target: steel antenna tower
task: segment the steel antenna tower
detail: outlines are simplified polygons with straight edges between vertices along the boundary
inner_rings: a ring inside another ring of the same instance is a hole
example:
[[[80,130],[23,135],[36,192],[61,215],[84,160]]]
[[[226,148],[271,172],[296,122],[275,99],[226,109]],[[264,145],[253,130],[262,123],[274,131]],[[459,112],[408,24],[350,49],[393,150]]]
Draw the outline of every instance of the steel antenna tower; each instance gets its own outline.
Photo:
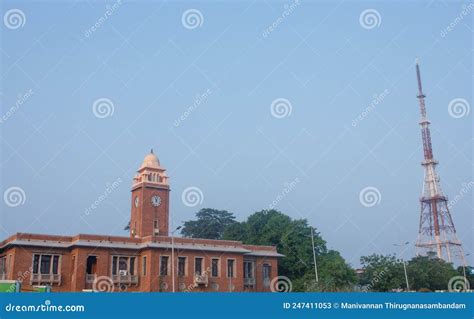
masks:
[[[437,257],[449,262],[465,264],[463,251],[461,243],[457,238],[456,231],[449,209],[448,200],[441,190],[439,177],[436,171],[436,167],[438,163],[433,157],[433,153],[429,126],[430,122],[427,118],[425,102],[425,96],[423,92],[422,87],[419,63],[417,58],[416,63],[416,70],[418,86],[418,95],[421,117],[419,124],[421,128],[422,139],[423,145],[424,159],[421,164],[424,169],[424,182],[422,196],[420,199],[421,209],[418,240],[415,244],[418,256],[430,252],[436,253]]]

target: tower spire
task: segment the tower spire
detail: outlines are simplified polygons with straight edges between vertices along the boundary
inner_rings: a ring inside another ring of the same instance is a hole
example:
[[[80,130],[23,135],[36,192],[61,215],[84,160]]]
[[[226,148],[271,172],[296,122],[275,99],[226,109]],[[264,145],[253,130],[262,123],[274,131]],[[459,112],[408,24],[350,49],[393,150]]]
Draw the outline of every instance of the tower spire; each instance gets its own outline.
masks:
[[[447,197],[442,192],[439,182],[439,177],[436,171],[436,166],[438,163],[433,157],[432,145],[430,131],[429,127],[430,123],[427,118],[425,100],[425,96],[422,89],[421,75],[418,58],[416,64],[416,70],[418,86],[418,98],[421,116],[419,124],[421,128],[424,156],[422,163],[424,170],[424,183],[422,197],[420,198],[421,212],[418,239],[416,243],[418,254],[422,251],[429,252],[435,252],[438,258],[444,259],[449,262],[453,262],[455,258],[465,264],[461,242],[457,239],[456,230],[449,210]]]

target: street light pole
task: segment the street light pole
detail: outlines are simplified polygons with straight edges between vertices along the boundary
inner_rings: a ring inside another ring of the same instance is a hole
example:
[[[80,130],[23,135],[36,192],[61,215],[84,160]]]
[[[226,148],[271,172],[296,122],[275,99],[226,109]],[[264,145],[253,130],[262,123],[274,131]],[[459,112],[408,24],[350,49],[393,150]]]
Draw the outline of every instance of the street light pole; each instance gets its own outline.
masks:
[[[467,290],[468,285],[468,281],[466,275],[466,264],[465,257],[469,256],[471,254],[469,253],[463,256],[463,273],[465,285],[465,286]]]
[[[174,259],[175,261],[174,254],[174,234],[177,230],[181,229],[181,226],[180,226],[175,229],[175,230],[171,232],[171,239],[172,257],[172,291],[174,294],[175,290],[175,264]]]
[[[402,259],[402,260],[404,268],[405,277],[407,289],[407,293],[408,292],[410,291],[408,279],[406,267],[406,264],[403,258]]]
[[[315,274],[316,282],[319,282],[317,266],[316,257],[314,241],[314,230],[312,226],[311,229],[311,238],[312,244],[313,256],[314,264]]]
[[[407,273],[406,264],[402,256],[402,261],[404,269],[404,273],[406,282],[407,292],[409,292],[410,291],[408,278]],[[409,242],[406,242],[402,244],[392,244],[395,246],[399,247],[403,247],[409,244]]]

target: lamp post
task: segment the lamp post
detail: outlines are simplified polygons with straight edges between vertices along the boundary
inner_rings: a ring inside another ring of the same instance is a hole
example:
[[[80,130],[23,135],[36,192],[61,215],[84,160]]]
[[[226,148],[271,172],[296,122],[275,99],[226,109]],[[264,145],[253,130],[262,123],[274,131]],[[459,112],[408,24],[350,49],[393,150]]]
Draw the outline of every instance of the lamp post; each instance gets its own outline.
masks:
[[[314,230],[312,226],[311,229],[311,236],[312,246],[313,254],[314,266],[316,282],[318,283],[319,282],[317,266],[316,257],[314,241]]]
[[[403,256],[401,259],[403,264],[405,277],[406,282],[407,292],[409,292],[410,291],[408,277],[407,275],[406,264],[403,258]],[[410,243],[408,241],[402,244],[392,244],[395,246],[400,247],[404,247]]]
[[[174,233],[180,229],[181,229],[181,225],[171,232],[171,239],[172,257],[172,291],[174,294],[175,290],[175,274],[174,251]]]
[[[466,275],[466,264],[465,257],[469,256],[470,254],[470,253],[463,255],[463,275],[465,283],[466,290],[468,286],[468,281]]]

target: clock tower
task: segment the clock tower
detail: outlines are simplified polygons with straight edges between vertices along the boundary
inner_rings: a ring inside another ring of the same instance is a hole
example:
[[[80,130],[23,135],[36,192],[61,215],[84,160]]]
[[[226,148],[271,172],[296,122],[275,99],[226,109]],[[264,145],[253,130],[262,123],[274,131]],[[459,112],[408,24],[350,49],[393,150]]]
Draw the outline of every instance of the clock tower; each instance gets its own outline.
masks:
[[[168,236],[169,210],[169,194],[170,190],[166,170],[162,168],[156,155],[152,151],[145,156],[144,160],[133,180],[133,183],[131,191],[132,195],[132,202],[130,228],[130,237],[163,236]]]

